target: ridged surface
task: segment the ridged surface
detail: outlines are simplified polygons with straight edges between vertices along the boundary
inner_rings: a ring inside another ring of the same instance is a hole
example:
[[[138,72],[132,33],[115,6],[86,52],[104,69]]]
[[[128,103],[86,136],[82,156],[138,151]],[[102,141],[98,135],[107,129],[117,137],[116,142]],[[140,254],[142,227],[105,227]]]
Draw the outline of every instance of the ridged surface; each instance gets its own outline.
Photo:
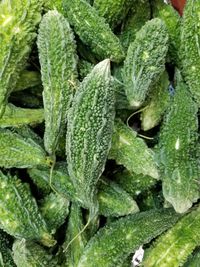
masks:
[[[72,31],[66,19],[56,11],[50,11],[46,14],[45,14],[40,25],[39,33],[37,42],[38,46],[42,80],[44,90],[43,93],[44,110],[45,120],[45,125],[44,142],[46,151],[50,154],[54,154],[58,143],[60,134],[63,132],[66,125],[67,113],[70,106],[77,83],[77,68],[76,70],[77,61],[76,50],[74,38]]]
[[[72,107],[69,112],[68,117],[66,144],[66,151],[69,174],[80,201],[90,208],[94,200],[95,191],[97,182],[103,171],[111,144],[114,121],[114,106],[115,102],[113,85],[110,73],[110,61],[107,59],[96,65],[92,71],[83,81],[78,89],[73,101]]]
[[[149,175],[157,179],[159,175],[158,170],[156,163],[154,159],[154,154],[152,150],[148,148],[146,144],[142,138],[137,137],[137,133],[129,127],[124,124],[120,119],[115,121],[114,131],[112,139],[112,145],[111,149],[109,153],[109,158],[114,159],[117,163],[122,165],[126,167],[130,171],[140,174]]]
[[[178,83],[172,100],[166,114],[160,134],[159,147],[159,157],[162,169],[161,178],[163,181],[163,192],[165,199],[171,203],[177,212],[183,213],[186,212],[199,197],[199,187],[198,183],[199,179],[199,170],[196,149],[198,138],[198,120],[197,116],[198,108],[191,95],[187,87],[181,79],[181,78],[177,73]]]
[[[102,60],[106,58],[110,58],[113,62],[118,62],[122,61],[124,57],[124,53],[119,41],[117,37],[113,33],[108,25],[106,24],[104,19],[97,14],[99,13],[84,0],[64,0],[63,3],[64,9],[64,13],[68,18],[75,31],[83,42],[91,48],[92,52],[96,54],[98,58]]]
[[[3,0],[0,4],[0,41],[1,45],[0,60],[0,116],[3,115],[8,96],[12,90],[14,90],[16,84],[19,77],[20,71],[23,70],[26,60],[31,50],[32,44],[36,36],[36,27],[39,23],[41,18],[40,14],[42,10],[42,1],[32,0],[33,1],[25,0]]]
[[[46,224],[44,220],[39,212],[38,207],[35,200],[32,196],[28,185],[21,182],[17,177],[12,177],[8,174],[7,176],[0,172],[0,189],[1,187],[0,196],[0,227],[4,230],[9,234],[17,238],[24,238],[32,240],[36,240],[42,242],[44,245],[51,246],[55,244],[55,242],[52,237],[48,232]]]
[[[137,32],[136,37],[134,42],[129,45],[129,46],[122,73],[123,82],[125,86],[125,90],[130,106],[134,107],[138,107],[142,105],[147,96],[152,85],[157,81],[164,70],[165,66],[165,60],[168,49],[168,35],[167,30],[165,24],[161,20],[156,18],[149,21]]]
[[[88,243],[79,262],[78,267],[94,267],[92,266],[100,267],[104,266],[109,267],[119,266],[127,257],[130,254],[135,250],[141,245],[147,243],[161,233],[173,225],[179,217],[170,210],[152,210],[145,212],[141,213],[124,217],[114,222],[98,231],[98,232]]]
[[[168,266],[179,267],[183,265],[187,258],[198,245],[199,247],[199,242],[200,234],[199,236],[200,228],[200,209],[199,207],[195,210],[191,211],[191,213],[186,215],[171,229],[166,233],[162,235],[164,236],[159,237],[154,246],[150,250],[144,262],[144,267],[170,267]],[[193,267],[190,264],[189,267]],[[195,265],[197,267],[199,266]]]

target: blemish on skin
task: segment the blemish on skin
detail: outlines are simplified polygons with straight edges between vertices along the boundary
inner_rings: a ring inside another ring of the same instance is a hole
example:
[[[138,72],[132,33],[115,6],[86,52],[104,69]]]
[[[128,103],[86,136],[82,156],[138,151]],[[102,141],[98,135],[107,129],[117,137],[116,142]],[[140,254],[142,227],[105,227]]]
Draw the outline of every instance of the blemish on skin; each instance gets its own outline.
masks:
[[[177,151],[180,147],[180,139],[178,137],[175,144],[175,148]]]

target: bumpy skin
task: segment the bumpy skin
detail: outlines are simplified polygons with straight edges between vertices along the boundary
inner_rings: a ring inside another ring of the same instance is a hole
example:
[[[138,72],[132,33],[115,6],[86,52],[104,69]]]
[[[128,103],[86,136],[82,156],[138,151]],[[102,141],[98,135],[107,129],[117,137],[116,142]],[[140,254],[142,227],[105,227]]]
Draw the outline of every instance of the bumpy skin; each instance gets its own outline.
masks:
[[[89,241],[85,249],[78,265],[78,267],[94,267],[92,266],[100,267],[104,266],[108,267],[119,266],[127,257],[130,254],[135,250],[141,245],[147,243],[161,233],[170,227],[176,222],[178,217],[170,210],[150,210],[152,211],[143,212],[136,215],[132,215],[124,217],[99,230],[97,234]]]
[[[16,265],[15,265],[12,257],[12,253],[11,249],[12,245],[9,243],[11,243],[9,239],[10,239],[10,236],[9,236],[4,232],[1,230],[0,231],[0,266],[3,267],[16,267]]]
[[[54,234],[56,231],[65,221],[69,212],[69,202],[66,197],[63,196],[59,194],[51,192],[48,196],[46,196],[40,203],[39,209],[41,213],[41,214],[46,222],[50,233]]]
[[[22,240],[16,240],[13,246],[14,260],[17,266],[20,267],[48,267],[46,266],[57,267],[58,265],[56,259],[53,259],[53,255],[49,254],[48,253],[45,249],[36,243],[26,241],[25,239],[20,239]]]
[[[0,126],[1,128],[12,127],[20,127],[24,125],[34,125],[42,123],[44,120],[44,110],[42,109],[26,109],[18,107],[15,106],[11,104],[7,104],[3,115],[0,119]]]
[[[199,248],[194,254],[189,257],[187,261],[184,265],[184,267],[198,267],[200,260],[200,253]]]
[[[147,267],[170,267],[168,266],[178,267],[182,266],[187,259],[187,258],[192,252],[199,244],[199,239],[200,223],[199,225],[200,217],[200,207],[194,210],[190,213],[182,218],[176,225],[165,234],[159,238],[154,246],[150,250],[142,266]],[[193,265],[189,265],[190,267]]]
[[[134,0],[133,6],[131,8],[122,26],[122,29],[119,38],[125,50],[127,50],[130,43],[134,41],[135,39],[136,34],[146,22],[147,21],[149,20],[151,16],[151,12],[150,5],[148,0]]]
[[[126,16],[132,4],[132,0],[94,0],[94,1],[93,5],[98,12],[99,15],[105,18],[106,22],[112,27],[110,28],[115,28],[117,25],[121,23],[121,22]]]
[[[44,220],[39,212],[35,199],[32,197],[29,186],[26,184],[21,182],[18,178],[9,176],[9,173],[6,177],[1,171],[0,174],[0,189],[1,187],[0,196],[0,228],[4,230],[9,234],[17,238],[24,238],[32,240],[36,240],[41,242],[47,246],[51,246],[55,244],[55,242],[52,237],[48,232],[46,224]]]
[[[2,129],[0,131],[0,144],[1,148],[0,153],[0,165],[1,167],[10,168],[16,167],[17,168],[22,168],[33,167],[38,165],[42,165],[46,166],[50,164],[49,160],[46,156],[45,152],[42,147],[31,138],[29,136],[25,137],[22,136],[13,131],[5,129],[6,130]]]
[[[79,59],[78,66],[79,74],[79,78],[81,81],[91,72],[94,67],[95,66],[91,63],[85,60],[81,59],[80,61]]]
[[[129,127],[124,124],[121,120],[115,120],[114,131],[112,139],[112,145],[111,149],[109,153],[109,158],[116,160],[117,163],[123,165],[130,171],[134,172],[138,174],[142,174],[151,176],[155,178],[159,178],[158,169],[156,163],[154,159],[154,154],[152,150],[147,147],[146,143],[142,139],[137,137],[137,133]]]
[[[199,14],[200,8],[200,1],[192,0],[188,0],[185,7],[184,12],[182,23],[181,32],[181,45],[179,53],[180,57],[182,70],[185,80],[189,87],[189,89],[195,98],[200,106],[200,86],[199,88],[200,80],[200,45],[199,41],[200,37],[200,18]]]
[[[44,142],[46,151],[50,154],[54,154],[59,140],[60,135],[64,130],[66,123],[67,113],[70,106],[77,83],[77,76],[78,76],[76,67],[77,63],[77,58],[75,48],[74,36],[66,19],[61,14],[56,11],[49,11],[43,18],[40,26],[37,44],[38,46],[42,80],[44,90],[43,93],[44,110],[45,120],[45,125]]]
[[[121,188],[117,184],[113,182],[109,182],[106,180],[101,178],[98,183],[98,188],[99,188],[97,196],[99,204],[99,214],[106,216],[123,216],[128,214],[137,212],[138,208],[136,202]],[[69,177],[66,166],[66,165],[62,163],[55,166],[52,178],[52,185],[56,191],[64,197],[80,204],[79,196],[77,194],[72,182]],[[31,178],[38,187],[42,189],[43,192],[47,192],[49,183],[49,177],[50,169],[29,169],[28,172]],[[87,207],[83,202],[82,207]]]
[[[169,60],[176,64],[177,66],[179,63],[178,56],[178,52],[180,45],[180,34],[181,18],[177,11],[172,7],[172,5],[164,3],[164,1],[162,0],[155,0],[153,1],[152,2],[152,7],[153,17],[157,17],[161,19],[162,19],[165,24],[166,25],[169,36]]]
[[[165,24],[161,20],[156,18],[149,21],[137,32],[136,37],[134,42],[130,44],[124,64],[122,71],[122,76],[125,87],[125,90],[130,106],[134,107],[138,107],[142,105],[148,94],[153,84],[157,81],[164,70],[165,66],[165,60],[168,49],[168,35],[167,30]]]
[[[197,116],[198,108],[191,95],[191,94],[179,75],[178,82],[175,93],[165,117],[162,129],[160,133],[159,148],[159,158],[162,169],[161,177],[163,181],[163,192],[165,199],[171,203],[177,212],[181,213],[186,212],[199,197],[199,187],[198,183],[199,179],[199,171],[197,159],[196,150],[198,135],[198,120]]]
[[[170,103],[170,93],[168,89],[169,88],[169,84],[168,73],[164,72],[157,83],[153,86],[152,91],[151,91],[149,96],[149,100],[144,110],[142,110],[141,115],[141,121],[142,121],[141,125],[143,130],[146,131],[151,129],[158,125],[162,118],[162,117]]]
[[[124,57],[124,53],[118,38],[114,35],[108,25],[106,24],[104,19],[97,14],[99,13],[84,0],[64,0],[63,3],[64,9],[64,13],[68,17],[69,21],[74,28],[75,31],[83,42],[91,48],[92,52],[96,54],[98,58],[102,60],[106,58],[110,58],[113,62],[118,62],[122,61]]]
[[[39,73],[40,72],[34,71],[30,71],[24,70],[20,75],[19,79],[13,91],[19,91],[36,86],[40,85],[41,83],[41,77]]]
[[[75,95],[72,106],[68,114],[68,120],[66,142],[66,151],[69,174],[80,201],[90,208],[95,198],[95,191],[97,182],[103,171],[111,144],[112,135],[114,123],[114,105],[115,103],[113,83],[111,78],[110,69],[110,61],[107,59],[96,65],[90,74],[82,82]]]
[[[32,0],[34,1],[22,0],[15,0],[11,1],[7,0],[3,0],[0,4],[0,41],[1,45],[0,60],[0,116],[2,116],[4,112],[7,99],[11,91],[14,89],[20,73],[23,68],[27,58],[31,49],[32,44],[36,36],[36,27],[40,21],[41,17],[42,5],[42,1]]]
[[[67,230],[66,235],[66,240],[64,244],[63,245],[63,249],[64,249],[66,257],[66,265],[64,266],[72,267],[77,266],[78,263],[85,247],[87,243],[87,238],[86,233],[85,231],[81,233],[79,232],[83,229],[84,225],[83,217],[81,208],[76,203],[72,203],[70,210],[70,212]],[[69,242],[78,235],[79,233],[79,236],[68,246]]]

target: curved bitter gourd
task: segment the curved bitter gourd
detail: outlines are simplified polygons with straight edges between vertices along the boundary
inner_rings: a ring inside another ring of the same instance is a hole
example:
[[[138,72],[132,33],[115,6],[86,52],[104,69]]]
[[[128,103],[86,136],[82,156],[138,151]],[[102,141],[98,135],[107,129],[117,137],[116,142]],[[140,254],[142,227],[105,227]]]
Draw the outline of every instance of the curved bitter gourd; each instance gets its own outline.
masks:
[[[99,16],[97,10],[84,0],[64,0],[63,3],[64,9],[64,13],[68,17],[69,21],[74,28],[75,31],[83,42],[90,47],[93,53],[97,55],[99,59],[104,60],[102,59],[109,58],[115,62],[121,62],[124,58],[124,52],[119,40],[113,33],[103,18]]]
[[[31,1],[27,0],[20,0],[22,1],[15,0],[11,1],[9,0],[5,0],[0,2],[0,42],[1,46],[0,59],[0,116],[2,116],[4,112],[7,99],[10,93],[14,89],[20,74],[23,69],[28,55],[31,50],[32,43],[36,36],[36,27],[40,21],[41,17],[42,7],[42,1],[35,0]]]
[[[43,87],[44,88],[43,95],[45,122],[44,142],[46,151],[51,155],[54,155],[60,136],[64,130],[66,123],[67,113],[70,106],[77,83],[77,76],[78,76],[76,67],[77,63],[76,48],[73,34],[67,21],[61,14],[54,10],[45,14],[40,25],[38,40],[39,57],[41,66],[41,72]]]
[[[99,230],[95,236],[91,238],[86,247],[79,262],[78,267],[100,267],[104,266],[107,267],[120,266],[128,256],[142,244],[147,243],[173,225],[178,220],[178,215],[170,210],[149,210],[151,211],[142,212],[138,214],[126,216],[110,224]]]
[[[38,207],[35,200],[32,196],[28,184],[23,183],[16,177],[12,177],[8,174],[7,176],[0,172],[0,227],[4,230],[9,234],[17,238],[23,238],[31,240],[36,240],[42,243],[47,246],[53,246],[56,242],[53,238],[48,232],[47,228],[46,223],[39,212]]]
[[[94,200],[95,191],[97,182],[103,171],[111,144],[115,113],[114,109],[115,101],[113,83],[110,71],[110,60],[106,59],[96,65],[88,76],[82,82],[75,95],[72,106],[68,114],[68,119],[66,143],[66,152],[68,165],[68,169],[72,182],[81,201],[90,208]]]
[[[171,203],[177,212],[182,213],[186,212],[199,197],[199,187],[198,183],[199,179],[199,171],[196,148],[198,143],[198,119],[197,115],[198,109],[197,105],[194,101],[191,94],[186,85],[181,79],[180,75],[177,75],[178,81],[174,96],[165,117],[160,134],[159,147],[159,160],[161,164],[161,176],[163,183],[163,192],[165,199]]]
[[[160,76],[163,72],[165,68],[165,60],[168,49],[168,35],[166,27],[162,20],[156,18],[147,22],[136,35],[135,41],[129,45],[127,54],[122,71],[122,78],[125,86],[125,90],[130,106],[134,107],[138,107],[142,105],[148,94],[153,84],[158,80]]]

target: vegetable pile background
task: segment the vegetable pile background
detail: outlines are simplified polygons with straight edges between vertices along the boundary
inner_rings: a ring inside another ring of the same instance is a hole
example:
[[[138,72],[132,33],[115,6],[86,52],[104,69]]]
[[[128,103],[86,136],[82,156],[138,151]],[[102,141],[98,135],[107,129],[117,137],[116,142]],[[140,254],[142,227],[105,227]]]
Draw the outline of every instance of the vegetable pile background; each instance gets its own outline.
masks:
[[[200,0],[188,0],[183,11],[184,1],[172,1],[179,14],[170,3],[166,4],[163,0],[55,0],[1,0],[0,5],[0,210],[0,266],[9,267],[56,267],[124,267],[132,266],[155,267],[191,267],[200,265],[200,208],[199,203],[200,193],[199,164],[200,156],[198,114],[200,103]]]

